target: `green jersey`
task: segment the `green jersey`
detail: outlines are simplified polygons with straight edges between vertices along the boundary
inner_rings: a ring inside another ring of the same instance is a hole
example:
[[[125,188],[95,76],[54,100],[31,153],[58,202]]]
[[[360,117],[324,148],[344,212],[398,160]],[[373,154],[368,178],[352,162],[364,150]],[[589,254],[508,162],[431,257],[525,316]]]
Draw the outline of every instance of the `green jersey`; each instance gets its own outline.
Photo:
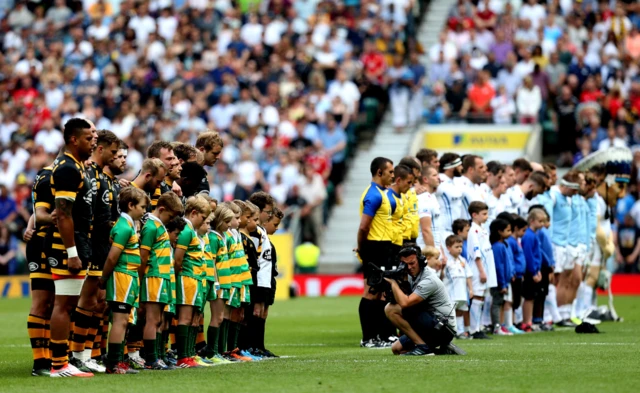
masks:
[[[205,273],[204,252],[202,244],[191,222],[185,218],[186,225],[178,237],[176,247],[185,250],[185,255],[182,262],[182,269],[178,275],[190,277],[196,279],[200,279],[204,277]]]
[[[215,259],[215,266],[221,289],[231,289],[231,276],[228,252],[225,241],[224,236],[212,230],[208,235],[212,254]]]
[[[122,250],[115,267],[114,271],[123,273],[138,277],[138,270],[141,265],[138,238],[133,220],[127,213],[122,213],[111,230],[110,234],[110,238],[112,242],[112,246],[116,246]]]
[[[150,277],[158,277],[166,279],[170,279],[171,271],[171,248],[168,234],[162,222],[157,218],[150,214],[141,231],[140,248],[148,250],[150,254],[146,267],[145,276]]]
[[[241,276],[242,270],[241,266],[243,261],[238,258],[237,248],[242,246],[237,240],[231,230],[227,230],[224,234],[226,244],[229,255],[230,269],[231,277],[231,281],[232,287],[241,288],[242,286],[242,280]]]
[[[245,253],[242,237],[238,230],[232,230],[236,240],[238,246],[236,250],[236,255],[237,259],[241,262],[240,269],[240,280],[243,285],[252,285],[253,282],[250,270],[247,256]]]

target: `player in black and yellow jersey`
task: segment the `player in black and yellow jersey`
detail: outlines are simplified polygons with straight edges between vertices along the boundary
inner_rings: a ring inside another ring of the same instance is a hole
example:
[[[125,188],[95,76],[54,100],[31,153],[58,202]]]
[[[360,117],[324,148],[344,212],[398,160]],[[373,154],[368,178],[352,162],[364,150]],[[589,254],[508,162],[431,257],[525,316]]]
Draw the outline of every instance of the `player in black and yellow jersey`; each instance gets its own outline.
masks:
[[[147,193],[151,200],[152,201],[148,207],[150,213],[157,204],[157,200],[160,196],[160,190],[159,186],[166,176],[167,169],[164,163],[159,158],[148,158],[143,161],[141,172],[138,175],[130,184],[133,187],[141,189]]]
[[[34,214],[27,227],[32,229],[26,250],[31,282],[31,293],[32,303],[27,322],[28,332],[30,338],[34,362],[32,372],[32,376],[50,376],[51,360],[49,349],[51,306],[53,302],[55,290],[51,275],[50,266],[44,252],[44,243],[47,229],[55,219],[55,215],[52,211],[54,203],[50,182],[52,167],[46,167],[38,172],[32,190],[32,197],[34,205]]]
[[[147,158],[158,158],[163,162],[167,170],[165,178],[158,186],[159,192],[156,190],[153,195],[155,199],[152,199],[152,206],[156,207],[158,198],[163,194],[170,191],[174,192],[179,196],[183,195],[180,186],[174,181],[180,178],[181,165],[173,150],[173,146],[170,142],[162,141],[156,141],[151,144],[147,150]]]
[[[223,142],[217,131],[208,131],[200,134],[197,138],[195,147],[203,153],[204,159],[202,165],[205,166],[213,166],[218,160],[220,158],[223,147]],[[209,194],[210,188],[207,178],[204,177],[196,193],[197,194],[203,193],[205,194]]]
[[[112,131],[102,130],[98,134],[96,147],[92,154],[89,164],[86,168],[86,176],[90,179],[92,186],[92,207],[93,217],[91,234],[92,244],[92,253],[87,276],[83,285],[74,320],[73,338],[70,344],[73,357],[69,360],[73,365],[82,371],[88,371],[101,373],[105,372],[105,368],[92,359],[92,351],[99,326],[104,317],[104,313],[106,309],[105,291],[98,288],[98,281],[102,274],[103,267],[109,251],[109,235],[113,222],[111,218],[111,211],[113,200],[113,184],[109,177],[103,173],[103,168],[113,161],[119,150],[121,142]]]
[[[103,172],[111,182],[112,186],[112,194],[111,215],[111,222],[114,223],[119,218],[120,214],[118,203],[118,196],[122,187],[117,177],[125,172],[127,155],[127,147],[125,143],[121,142],[117,153],[111,162],[110,162],[103,168]]]
[[[371,271],[369,262],[379,267],[391,268],[389,253],[391,247],[392,233],[392,208],[385,189],[393,182],[394,174],[393,161],[383,157],[377,157],[372,162],[370,166],[372,182],[363,193],[361,198],[360,209],[361,220],[357,235],[357,247],[355,251],[362,262],[365,281],[364,286],[364,293],[359,306],[359,312],[363,338],[360,346],[371,348],[389,346],[381,340],[379,328],[383,325],[382,319],[386,317],[384,311],[385,304],[381,301],[381,294],[370,294],[366,280]]]
[[[96,142],[95,128],[84,119],[74,118],[65,123],[64,138],[65,144],[64,153],[54,161],[51,178],[51,187],[55,202],[56,225],[49,228],[45,250],[50,265],[56,293],[51,321],[51,336],[50,345],[52,360],[51,377],[90,377],[94,374],[83,372],[69,364],[67,355],[70,317],[77,305],[92,252],[90,233],[92,218],[92,199],[90,182],[85,173],[84,162],[90,157]]]

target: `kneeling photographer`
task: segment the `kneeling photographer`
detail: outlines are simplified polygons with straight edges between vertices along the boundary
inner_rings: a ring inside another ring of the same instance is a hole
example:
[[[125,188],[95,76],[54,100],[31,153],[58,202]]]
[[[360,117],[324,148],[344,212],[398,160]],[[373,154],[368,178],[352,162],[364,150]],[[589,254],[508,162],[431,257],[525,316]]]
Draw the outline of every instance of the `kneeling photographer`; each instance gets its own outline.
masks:
[[[426,259],[418,246],[414,244],[405,246],[399,253],[399,259],[408,274],[408,288],[403,291],[404,284],[395,277],[384,276],[384,280],[390,284],[393,297],[390,303],[386,305],[385,312],[389,320],[405,334],[391,346],[393,353],[397,355],[418,356],[438,354],[464,354],[464,352],[451,343],[456,331],[454,305],[450,300],[442,282],[433,271],[427,267]]]

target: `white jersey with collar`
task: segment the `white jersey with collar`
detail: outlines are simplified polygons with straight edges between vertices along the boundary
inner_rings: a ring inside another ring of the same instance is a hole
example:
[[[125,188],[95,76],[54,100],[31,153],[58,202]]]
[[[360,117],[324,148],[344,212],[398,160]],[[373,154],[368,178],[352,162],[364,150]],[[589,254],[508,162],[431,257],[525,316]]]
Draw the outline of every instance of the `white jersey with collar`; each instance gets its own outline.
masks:
[[[521,214],[520,209],[521,211],[525,198],[525,196],[520,187],[516,184],[507,190],[506,194],[508,198],[507,200],[508,204],[505,210],[510,213],[517,214]]]
[[[480,190],[476,185],[471,182],[471,180],[464,176],[460,176],[453,179],[454,185],[460,189],[462,193],[462,204],[460,212],[459,217],[467,220],[471,219],[468,209],[471,202],[478,201],[483,201],[482,194]]]
[[[431,217],[431,228],[434,241],[434,246],[439,250],[444,239],[442,239],[443,233],[441,209],[436,197],[432,194],[428,192],[425,192],[417,196],[418,202],[418,215],[419,219],[427,217]],[[422,230],[420,230],[416,242],[421,248],[425,246],[424,239],[422,235]]]
[[[441,220],[442,226],[446,232],[452,233],[452,225],[453,221],[459,218],[459,213],[462,208],[462,191],[455,186],[453,180],[446,175],[441,173],[439,176],[441,181],[441,183],[436,191],[436,197],[441,209],[442,216]]]
[[[474,276],[479,278],[479,270],[476,263],[476,259],[480,259],[487,277],[487,288],[497,287],[497,279],[493,252],[489,237],[489,232],[474,222],[472,222],[469,232],[467,242],[467,260],[469,263]]]

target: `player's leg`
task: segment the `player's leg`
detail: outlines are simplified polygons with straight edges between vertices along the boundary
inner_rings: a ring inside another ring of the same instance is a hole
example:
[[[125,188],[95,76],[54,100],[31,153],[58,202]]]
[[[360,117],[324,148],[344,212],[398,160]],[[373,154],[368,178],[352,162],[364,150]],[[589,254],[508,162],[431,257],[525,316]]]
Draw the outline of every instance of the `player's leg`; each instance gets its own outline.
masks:
[[[31,293],[32,302],[27,322],[27,327],[33,354],[33,364],[32,375],[37,376],[49,376],[51,367],[51,357],[49,353],[50,320],[51,316],[51,305],[54,299],[54,285],[52,279],[31,279],[32,290]]]
[[[107,373],[114,374],[126,374],[129,369],[132,374],[138,371],[128,368],[122,360],[124,356],[125,341],[125,337],[131,309],[129,305],[123,303],[111,302],[112,320],[112,326],[108,336],[108,345],[106,363]]]
[[[486,283],[481,282],[478,274],[474,274],[472,278],[472,287],[474,296],[471,302],[470,313],[470,332],[474,339],[485,339],[489,337],[481,331],[481,323],[483,308],[485,305],[485,297],[490,293]]]
[[[189,355],[189,345],[192,328],[193,317],[195,312],[196,306],[200,300],[198,292],[199,288],[198,280],[184,276],[178,276],[176,283],[176,303],[178,306],[178,324],[176,330],[176,339],[178,358],[177,367],[184,368],[190,368],[198,366]]]
[[[98,277],[87,276],[85,278],[79,300],[74,315],[73,338],[70,344],[73,358],[79,360],[76,365],[81,364],[90,357],[90,353],[85,353],[85,346],[89,329],[93,320],[94,309],[97,307],[98,283]]]

